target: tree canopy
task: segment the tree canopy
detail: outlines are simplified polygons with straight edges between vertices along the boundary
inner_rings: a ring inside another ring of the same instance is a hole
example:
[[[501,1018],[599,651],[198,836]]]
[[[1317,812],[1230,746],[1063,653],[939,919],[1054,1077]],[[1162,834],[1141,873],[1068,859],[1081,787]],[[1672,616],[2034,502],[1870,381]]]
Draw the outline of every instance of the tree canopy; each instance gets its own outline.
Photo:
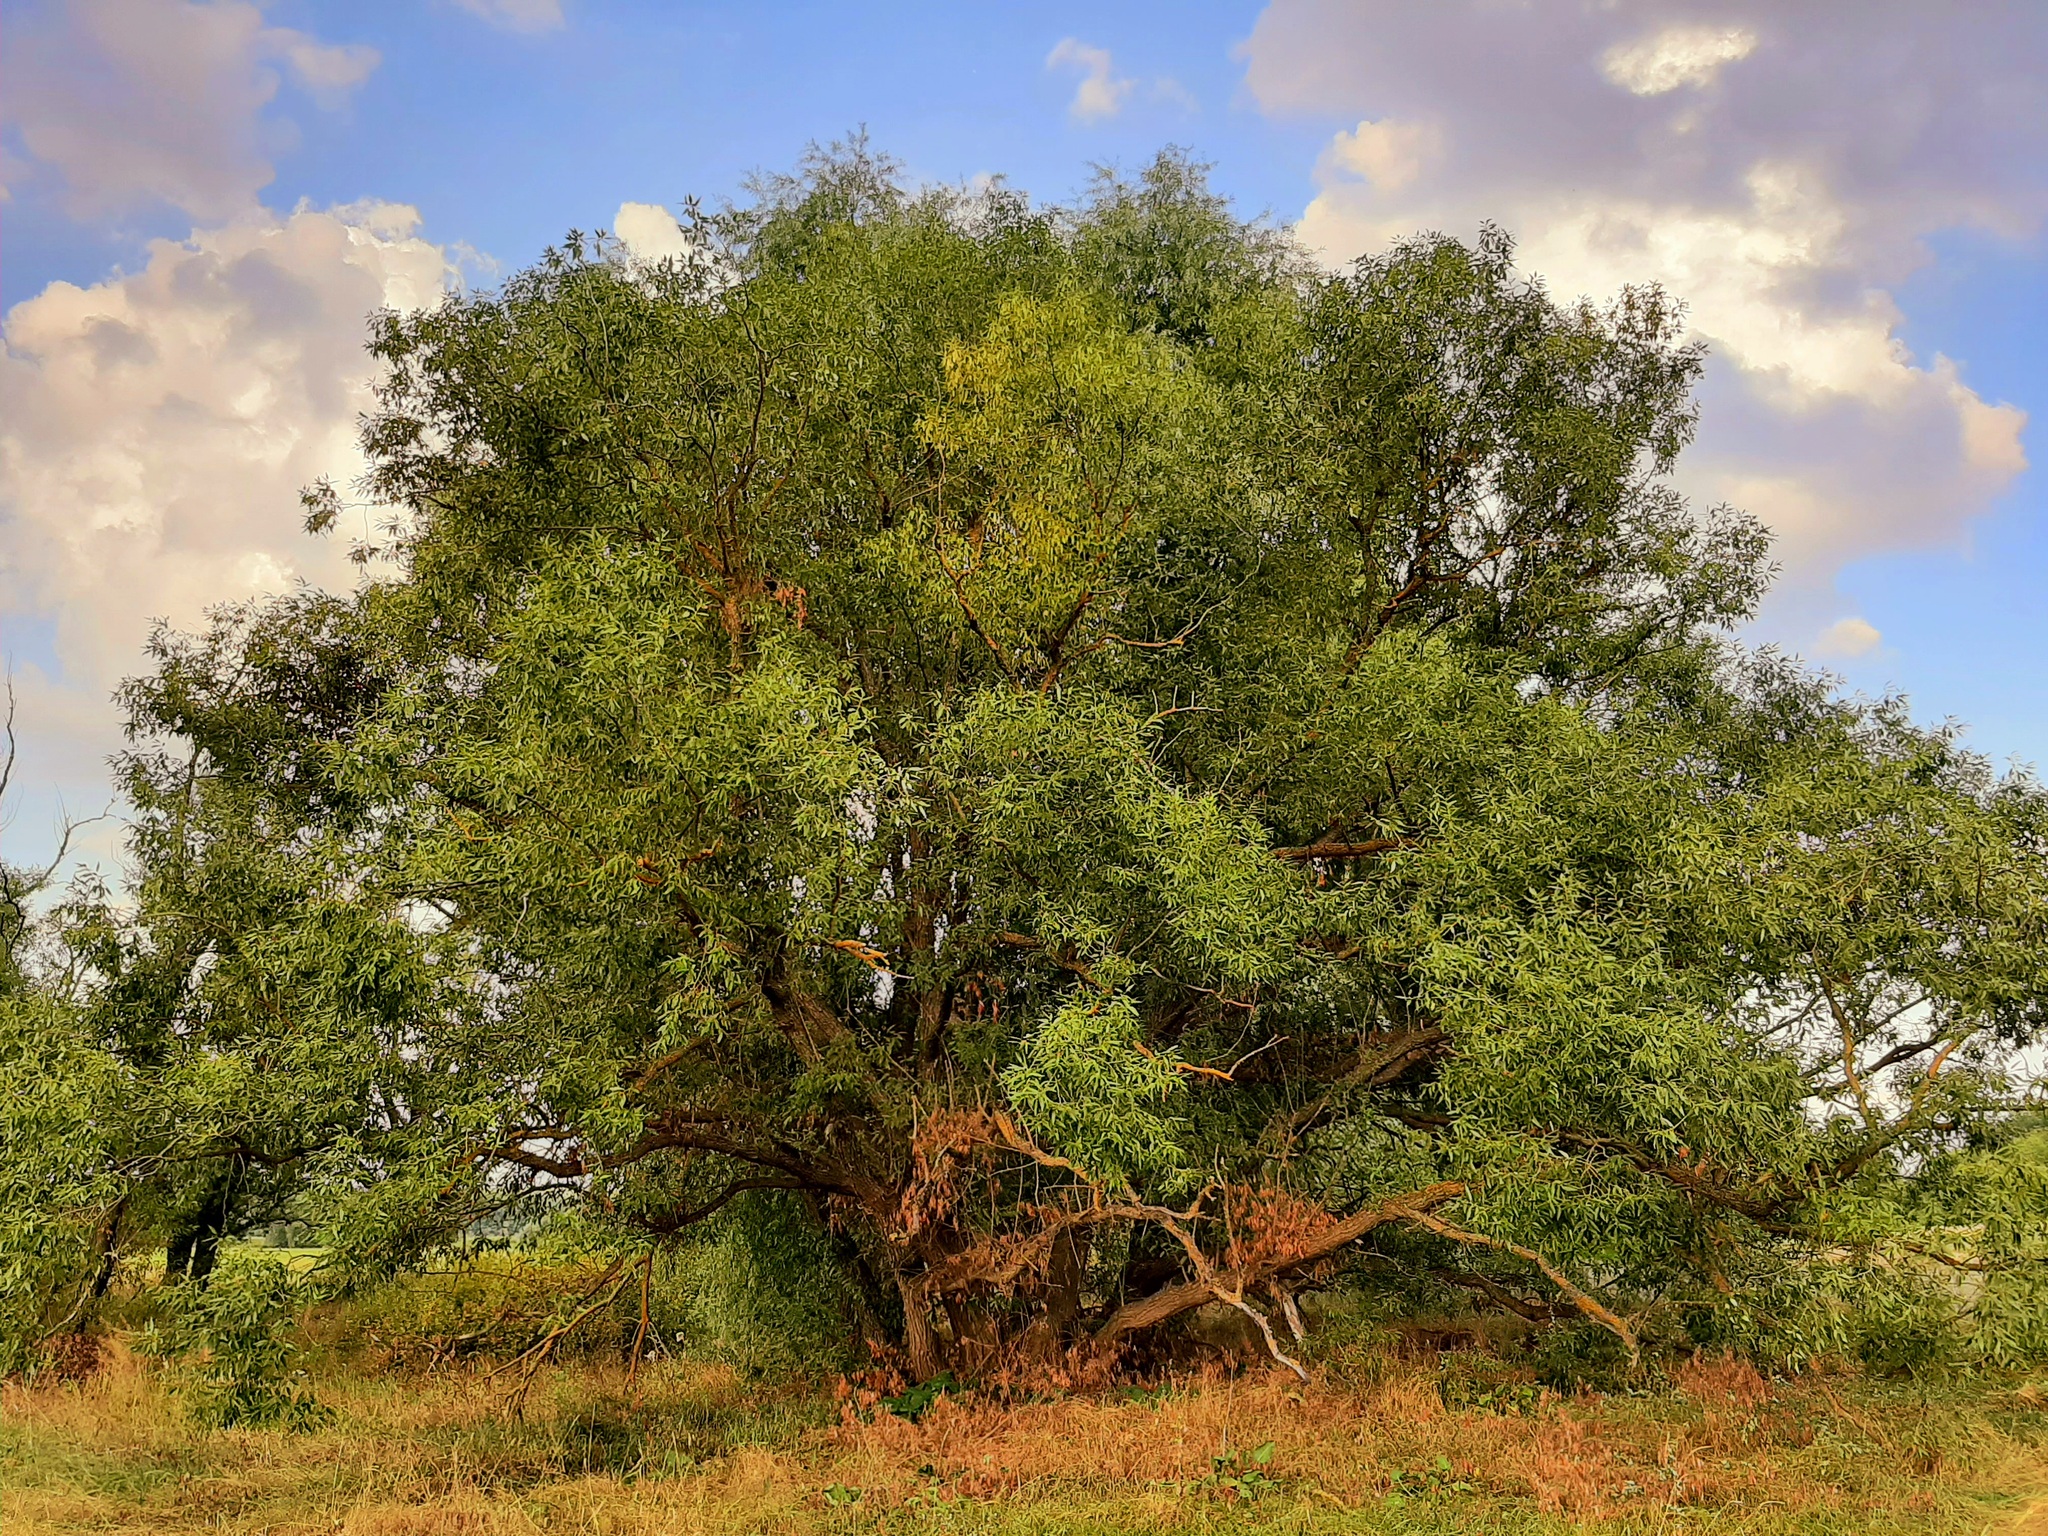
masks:
[[[1673,489],[1703,355],[1659,291],[1565,304],[1516,269],[1508,237],[1419,237],[1333,273],[1227,206],[1179,154],[1062,209],[1008,191],[910,190],[859,145],[819,154],[722,213],[693,212],[688,255],[653,264],[580,236],[502,286],[373,324],[382,377],[363,495],[395,510],[356,591],[227,608],[200,634],[161,633],[130,687],[133,901],[79,894],[52,919],[70,968],[29,1014],[4,971],[9,1202],[41,1214],[0,1231],[15,1330],[49,1328],[123,1242],[170,1242],[170,1268],[203,1276],[222,1237],[284,1212],[315,1221],[351,1273],[404,1267],[491,1211],[574,1202],[624,1242],[671,1243],[711,1216],[771,1203],[811,1226],[854,1330],[923,1374],[1129,1346],[1212,1300],[1245,1310],[1283,1357],[1301,1289],[1346,1277],[1394,1296],[1441,1293],[1611,1333],[1845,1351],[1908,1334],[2004,1358],[2041,1348],[2042,1165],[1998,1152],[2048,1000],[2048,801],[1908,718],[1735,640],[1769,579],[1764,530]],[[43,1179],[26,1139],[64,1148],[66,1179]],[[333,526],[340,493],[309,491],[309,527]]]

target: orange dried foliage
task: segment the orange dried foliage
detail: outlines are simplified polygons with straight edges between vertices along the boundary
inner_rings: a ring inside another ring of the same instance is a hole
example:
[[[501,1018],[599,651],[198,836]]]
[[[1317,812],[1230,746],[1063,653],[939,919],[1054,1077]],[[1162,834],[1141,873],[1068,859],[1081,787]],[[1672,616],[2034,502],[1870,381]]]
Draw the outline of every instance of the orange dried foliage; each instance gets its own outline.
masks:
[[[1744,1435],[1712,1417],[1698,1426],[1640,1414],[1625,1400],[1544,1397],[1527,1415],[1445,1409],[1432,1372],[1398,1370],[1371,1387],[1345,1386],[1320,1372],[1306,1388],[1276,1371],[1252,1381],[1216,1369],[1187,1377],[1156,1405],[1079,1396],[1050,1401],[943,1398],[916,1422],[850,1404],[831,1440],[859,1470],[876,1508],[937,1485],[951,1497],[988,1498],[1064,1490],[1185,1491],[1198,1485],[1220,1453],[1273,1441],[1272,1475],[1351,1508],[1428,1479],[1461,1485],[1473,1497],[1529,1501],[1547,1513],[1578,1519],[1612,1519],[1653,1506],[1836,1506],[1845,1491],[1787,1475],[1778,1454],[1802,1445],[1803,1393],[1796,1390]]]
[[[1698,1353],[1673,1373],[1673,1385],[1682,1392],[1705,1405],[1731,1404],[1743,1408],[1754,1408],[1769,1401],[1772,1395],[1771,1384],[1750,1361],[1730,1354],[1712,1356]]]
[[[57,1381],[71,1383],[88,1381],[102,1369],[106,1353],[104,1340],[97,1335],[70,1332],[57,1335],[45,1342],[41,1350],[44,1366]]]
[[[1232,1186],[1224,1192],[1224,1209],[1230,1237],[1223,1262],[1228,1269],[1270,1269],[1297,1262],[1338,1219],[1314,1203],[1276,1186]]]
[[[919,1124],[912,1143],[912,1171],[901,1198],[898,1219],[901,1230],[908,1238],[951,1221],[973,1160],[991,1151],[999,1141],[994,1119],[984,1112],[943,1109],[928,1114]]]

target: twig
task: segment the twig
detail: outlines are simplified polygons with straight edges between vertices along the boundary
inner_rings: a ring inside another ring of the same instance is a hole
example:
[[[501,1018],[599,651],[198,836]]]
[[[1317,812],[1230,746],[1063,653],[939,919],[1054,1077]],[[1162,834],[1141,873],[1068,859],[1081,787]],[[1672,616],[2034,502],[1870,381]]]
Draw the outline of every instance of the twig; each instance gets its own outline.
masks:
[[[639,1322],[629,1362],[628,1384],[629,1390],[635,1383],[643,1346],[650,1328],[650,1309],[649,1304],[654,1250],[650,1247],[642,1263],[642,1278]]]
[[[617,1280],[606,1295],[579,1310],[568,1322],[557,1327],[518,1356],[493,1370],[486,1379],[491,1380],[508,1370],[518,1369],[517,1385],[507,1398],[515,1417],[523,1420],[524,1401],[537,1372],[552,1354],[557,1344],[596,1311],[612,1302],[625,1284],[627,1259],[621,1255],[583,1296],[588,1297],[616,1276]]]
[[[1236,1071],[1255,1057],[1285,1041],[1289,1037],[1275,1036],[1264,1044],[1240,1057],[1227,1070],[1181,1061],[1174,1061],[1167,1063],[1176,1070],[1193,1075],[1203,1075],[1227,1082],[1234,1082]],[[1159,1060],[1155,1053],[1141,1042],[1134,1042],[1136,1050],[1149,1059]]]
[[[886,952],[857,939],[835,939],[823,941],[828,946],[851,955],[881,974],[893,975]]]

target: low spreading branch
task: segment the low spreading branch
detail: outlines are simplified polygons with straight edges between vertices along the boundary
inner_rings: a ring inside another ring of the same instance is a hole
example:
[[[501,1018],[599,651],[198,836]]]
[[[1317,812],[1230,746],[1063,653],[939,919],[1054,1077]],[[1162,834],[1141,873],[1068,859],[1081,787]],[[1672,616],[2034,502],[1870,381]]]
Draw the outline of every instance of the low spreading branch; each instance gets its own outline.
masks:
[[[1510,1241],[1456,1227],[1424,1211],[1417,1210],[1408,1214],[1407,1219],[1429,1231],[1460,1244],[1486,1247],[1509,1253],[1535,1265],[1580,1312],[1617,1336],[1629,1350],[1632,1361],[1640,1359],[1640,1347],[1632,1326],[1624,1319],[1568,1279],[1540,1253]]]
[[[1454,1200],[1467,1190],[1461,1182],[1444,1182],[1374,1206],[1330,1225],[1312,1240],[1284,1254],[1257,1259],[1231,1269],[1198,1273],[1196,1278],[1163,1287],[1149,1295],[1123,1304],[1092,1335],[1098,1348],[1109,1346],[1124,1336],[1154,1327],[1217,1298],[1218,1287],[1228,1295],[1241,1296],[1272,1278],[1309,1267],[1336,1254],[1381,1226],[1413,1219]]]

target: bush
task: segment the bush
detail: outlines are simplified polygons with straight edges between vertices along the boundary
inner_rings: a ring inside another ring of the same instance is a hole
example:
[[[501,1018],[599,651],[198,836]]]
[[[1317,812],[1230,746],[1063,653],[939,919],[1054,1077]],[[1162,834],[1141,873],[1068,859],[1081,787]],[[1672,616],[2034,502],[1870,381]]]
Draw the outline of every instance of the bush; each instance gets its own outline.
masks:
[[[236,1249],[225,1253],[205,1286],[176,1287],[169,1292],[168,1319],[153,1341],[156,1351],[184,1361],[179,1390],[194,1418],[209,1427],[252,1426],[308,1427],[322,1417],[305,1372],[297,1367],[298,1346],[291,1334],[305,1298],[302,1283],[285,1262],[262,1250]]]
[[[644,1356],[680,1352],[755,1376],[824,1376],[855,1364],[853,1319],[860,1305],[825,1236],[799,1203],[763,1193],[740,1199],[692,1232],[690,1242],[659,1251],[646,1289],[646,1336],[641,1337],[642,1289],[636,1248],[629,1248],[623,1276],[611,1268],[622,1252],[619,1236],[573,1211],[557,1213],[510,1248],[437,1265],[372,1286],[324,1312],[316,1328],[323,1342],[343,1353],[365,1352],[394,1364],[432,1366],[467,1358],[507,1360],[543,1339],[611,1289],[610,1303],[591,1312],[551,1350],[561,1360],[629,1354],[638,1338]]]
[[[564,1300],[585,1289],[598,1273],[591,1266],[502,1254],[491,1254],[443,1264],[374,1285],[323,1311],[316,1328],[322,1342],[346,1354],[367,1353],[374,1361],[405,1366],[432,1366],[467,1358],[503,1359],[518,1354],[563,1319]],[[595,1318],[558,1346],[557,1353],[567,1356],[589,1353],[603,1328]]]
[[[855,1363],[856,1339],[848,1321],[858,1306],[843,1268],[834,1261],[824,1236],[796,1202],[786,1197],[760,1195],[737,1201],[713,1221],[703,1240],[678,1253],[662,1288],[666,1307],[656,1312],[657,1322],[690,1353],[722,1362],[750,1375],[816,1375],[833,1373]]]

